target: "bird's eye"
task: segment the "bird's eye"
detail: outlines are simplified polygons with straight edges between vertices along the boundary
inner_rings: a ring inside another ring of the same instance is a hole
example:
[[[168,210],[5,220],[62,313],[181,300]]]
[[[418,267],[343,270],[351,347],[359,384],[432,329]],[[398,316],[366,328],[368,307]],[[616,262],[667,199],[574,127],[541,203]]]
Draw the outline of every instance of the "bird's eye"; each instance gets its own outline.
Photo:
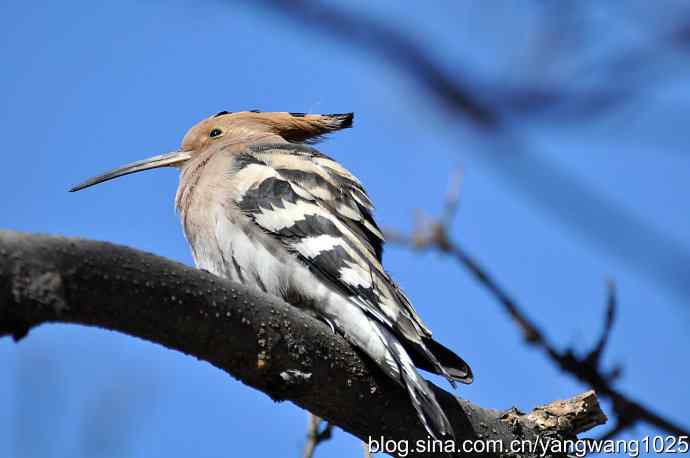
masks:
[[[213,129],[209,134],[209,138],[210,136],[211,138],[220,136],[222,133],[222,131],[221,130],[216,128],[217,129]]]

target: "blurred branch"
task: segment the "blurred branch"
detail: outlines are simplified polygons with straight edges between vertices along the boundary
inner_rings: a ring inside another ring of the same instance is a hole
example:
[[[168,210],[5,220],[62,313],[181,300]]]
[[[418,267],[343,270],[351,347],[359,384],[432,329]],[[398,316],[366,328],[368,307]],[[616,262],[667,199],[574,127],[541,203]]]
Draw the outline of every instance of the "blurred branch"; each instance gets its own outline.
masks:
[[[518,84],[513,84],[503,75],[492,80],[478,78],[476,74],[454,62],[451,70],[433,58],[433,53],[421,45],[414,32],[403,30],[392,23],[371,18],[350,8],[315,0],[259,0],[248,3],[253,6],[259,5],[301,26],[306,26],[341,43],[375,54],[394,65],[430,94],[441,107],[460,115],[478,125],[493,129],[503,126],[507,117],[521,117],[547,114],[553,118],[561,114],[568,118],[598,115],[625,104],[652,82],[673,76],[666,71],[651,72],[651,68],[660,67],[664,49],[685,53],[690,42],[690,16],[685,11],[676,15],[676,22],[657,24],[653,34],[637,24],[630,24],[640,35],[646,35],[646,46],[595,54],[593,58],[584,58],[581,65],[573,66],[573,55],[584,40],[585,6],[577,4],[565,9],[546,3],[532,5],[544,31],[540,40],[535,40],[533,57],[522,71],[531,73],[531,78]],[[553,66],[567,62],[572,69],[558,78],[546,76],[555,73]],[[620,9],[615,7],[614,16],[621,18]],[[582,87],[583,79],[595,81]]]
[[[308,418],[307,439],[303,454],[303,458],[313,458],[317,446],[321,443],[328,440],[332,437],[333,427],[330,423],[326,422],[325,426],[321,429],[321,424],[323,423],[323,419],[313,414],[309,413]]]
[[[387,377],[372,363],[361,355],[341,336],[332,332],[328,326],[297,308],[261,292],[157,256],[102,242],[0,231],[0,336],[11,335],[18,341],[31,329],[44,323],[62,322],[96,326],[129,334],[178,350],[208,362],[276,400],[289,400],[365,441],[370,437],[414,443],[428,440],[427,432],[419,422],[405,390]],[[478,407],[429,383],[451,424],[457,441],[499,440],[508,451],[512,440],[535,441],[546,432],[564,440],[607,420],[592,391],[554,405],[557,427],[540,424],[528,415],[512,415],[508,422],[499,411]]]
[[[560,111],[591,116],[631,100],[636,84],[625,85],[620,76],[612,77],[610,84],[583,90],[558,85],[548,90],[541,80],[514,90],[509,94],[501,90],[506,81],[491,84],[482,81],[455,63],[452,71],[447,70],[432,57],[431,50],[423,48],[411,33],[402,30],[390,23],[373,19],[336,5],[307,0],[258,0],[250,5],[262,5],[272,12],[342,43],[375,54],[409,76],[432,97],[433,106],[442,108],[447,115],[464,121],[478,133],[486,148],[477,156],[499,176],[559,220],[567,229],[579,231],[599,248],[621,259],[633,268],[675,292],[686,302],[690,299],[690,254],[688,248],[652,225],[643,217],[639,217],[587,186],[560,167],[537,154],[520,141],[514,126],[518,122],[525,122],[525,114]],[[646,54],[637,54],[620,70],[622,64],[601,67],[615,76],[617,70],[629,75],[629,65],[647,68],[638,61]],[[683,27],[675,27],[674,41],[685,44]],[[639,84],[649,84],[649,78],[635,78]],[[565,78],[570,82],[579,78]]]
[[[413,232],[408,236],[395,231],[386,230],[386,238],[389,243],[397,244],[416,250],[437,250],[452,257],[474,277],[503,307],[518,327],[527,343],[540,349],[562,370],[594,389],[597,393],[611,400],[617,423],[612,432],[616,434],[642,421],[676,436],[690,436],[690,432],[623,394],[612,385],[620,373],[619,368],[609,372],[602,368],[601,356],[604,351],[614,323],[616,304],[616,292],[614,282],[609,282],[608,289],[607,310],[602,333],[593,349],[583,357],[578,355],[571,349],[562,351],[549,341],[545,334],[527,314],[524,307],[517,302],[499,283],[493,275],[462,247],[460,243],[450,238],[450,223],[455,215],[449,215],[445,212],[442,219],[436,221],[427,217],[418,217]],[[454,188],[460,185],[457,181],[452,185],[446,199],[444,208],[456,210],[458,206],[459,190]],[[606,438],[614,435],[609,433]]]
[[[332,37],[352,46],[356,46],[377,54],[396,65],[423,87],[435,98],[435,102],[470,121],[474,126],[496,129],[501,122],[498,113],[476,97],[467,78],[467,74],[457,70],[452,75],[435,62],[410,34],[404,34],[389,23],[381,22],[360,15],[356,15],[343,8],[308,0],[258,0],[250,5],[263,5],[275,12],[299,24],[311,27],[327,36]]]

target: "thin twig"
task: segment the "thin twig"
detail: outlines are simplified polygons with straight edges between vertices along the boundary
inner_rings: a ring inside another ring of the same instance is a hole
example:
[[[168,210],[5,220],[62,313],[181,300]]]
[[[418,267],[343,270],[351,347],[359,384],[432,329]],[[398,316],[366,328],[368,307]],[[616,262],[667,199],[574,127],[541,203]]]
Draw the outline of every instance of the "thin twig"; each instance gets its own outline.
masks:
[[[451,227],[456,214],[457,214],[461,193],[464,176],[464,170],[461,168],[457,168],[451,175],[445,202],[443,217],[441,221],[444,227],[449,228]]]
[[[617,302],[615,281],[608,281],[608,293],[607,308],[603,331],[597,343],[589,354],[585,358],[589,365],[599,368],[601,357],[608,341],[615,318],[615,311]]]
[[[304,449],[303,458],[313,458],[317,446],[321,443],[328,440],[332,437],[333,426],[329,422],[324,422],[323,419],[313,414],[309,413],[308,416],[308,421],[307,438]],[[321,428],[321,423],[325,423],[325,427]]]
[[[449,193],[445,205],[446,210],[442,219],[435,221],[424,214],[425,225],[417,227],[413,233],[407,236],[397,231],[385,231],[389,242],[416,250],[435,249],[456,259],[503,307],[521,331],[527,343],[540,349],[562,370],[595,389],[599,394],[610,399],[617,418],[617,426],[604,437],[611,437],[634,425],[639,421],[643,421],[676,436],[689,436],[689,432],[680,426],[654,412],[640,403],[624,395],[611,385],[621,371],[618,369],[606,372],[600,367],[600,359],[608,342],[615,318],[616,298],[616,291],[614,282],[608,283],[607,308],[602,334],[593,349],[583,357],[577,355],[570,349],[560,350],[550,342],[534,321],[529,318],[525,310],[499,283],[492,274],[472,256],[455,240],[450,238],[448,222],[452,220],[457,209],[457,198],[453,193]],[[447,209],[451,209],[450,215]]]
[[[365,458],[372,458],[372,453],[371,453],[368,445],[366,442],[362,442],[363,449],[364,455]]]

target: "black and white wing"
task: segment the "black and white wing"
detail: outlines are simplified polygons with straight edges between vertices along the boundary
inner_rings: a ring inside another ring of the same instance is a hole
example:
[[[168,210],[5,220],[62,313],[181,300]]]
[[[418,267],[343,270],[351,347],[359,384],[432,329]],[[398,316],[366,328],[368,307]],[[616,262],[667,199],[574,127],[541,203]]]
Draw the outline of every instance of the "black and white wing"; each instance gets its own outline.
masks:
[[[292,144],[263,144],[251,146],[236,162],[238,177],[246,176],[236,205],[265,232],[275,237],[306,264],[315,275],[334,290],[347,297],[398,337],[418,367],[444,375],[449,379],[470,383],[472,376],[469,367],[462,359],[432,339],[430,330],[424,325],[406,296],[384,270],[381,263],[383,236],[372,215],[373,206],[359,180],[340,164],[311,147]]]

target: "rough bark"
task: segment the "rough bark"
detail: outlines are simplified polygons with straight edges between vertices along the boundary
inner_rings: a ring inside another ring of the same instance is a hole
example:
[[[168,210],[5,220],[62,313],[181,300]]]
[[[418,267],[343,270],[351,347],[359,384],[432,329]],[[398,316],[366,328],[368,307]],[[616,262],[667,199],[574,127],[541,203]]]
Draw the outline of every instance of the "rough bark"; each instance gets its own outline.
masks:
[[[158,256],[103,242],[0,231],[0,336],[11,335],[16,339],[23,338],[32,327],[51,322],[74,323],[96,326],[140,337],[204,360],[278,401],[289,400],[366,441],[369,437],[408,441],[427,440],[427,434],[417,420],[406,393],[326,325],[276,298]],[[534,440],[539,435],[559,439],[569,438],[605,421],[594,394],[590,392],[560,404],[552,409],[542,407],[528,416],[512,410],[505,413],[477,406],[433,385],[435,393],[453,425],[457,441],[500,439],[507,449],[512,440]],[[440,456],[431,452],[414,456]],[[548,422],[539,412],[549,414]],[[489,453],[492,457],[509,454]]]

